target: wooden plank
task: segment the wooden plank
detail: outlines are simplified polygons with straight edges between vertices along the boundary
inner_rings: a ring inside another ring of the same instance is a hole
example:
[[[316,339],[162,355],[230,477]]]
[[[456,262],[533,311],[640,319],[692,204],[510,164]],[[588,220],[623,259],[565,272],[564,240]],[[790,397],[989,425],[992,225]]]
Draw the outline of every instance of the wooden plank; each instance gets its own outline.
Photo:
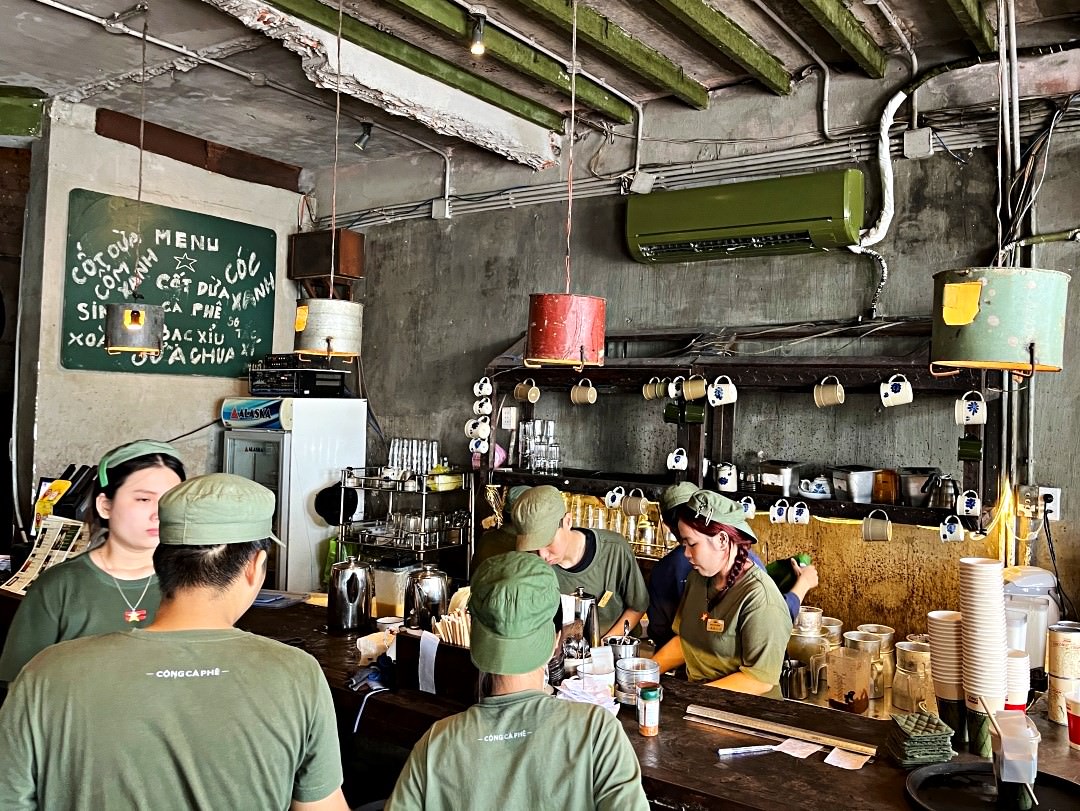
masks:
[[[687,713],[755,731],[761,731],[787,738],[793,738],[838,748],[864,755],[874,756],[878,753],[876,746],[845,738],[830,735],[783,724],[728,712],[697,704],[690,704],[687,708]]]
[[[966,34],[973,42],[980,53],[990,53],[995,51],[997,47],[995,34],[979,0],[945,0]]]
[[[885,53],[876,43],[858,20],[841,0],[798,0],[799,4],[811,15],[856,62],[869,77],[877,79],[884,78],[887,58]]]

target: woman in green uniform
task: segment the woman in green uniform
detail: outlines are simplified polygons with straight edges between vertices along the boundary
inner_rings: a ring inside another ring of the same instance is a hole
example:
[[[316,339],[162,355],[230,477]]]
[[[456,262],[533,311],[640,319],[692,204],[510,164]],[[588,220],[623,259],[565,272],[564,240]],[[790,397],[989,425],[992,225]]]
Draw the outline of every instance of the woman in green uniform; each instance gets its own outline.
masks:
[[[685,663],[689,680],[741,692],[780,698],[779,676],[793,625],[785,602],[772,579],[748,559],[752,539],[735,528],[745,520],[740,505],[710,491],[699,490],[677,512],[678,533],[692,567],[673,628],[676,635],[654,655],[663,673]]]
[[[24,665],[44,648],[61,641],[148,625],[153,620],[160,598],[152,557],[158,542],[157,502],[161,495],[184,480],[185,470],[175,449],[167,443],[141,439],[109,451],[99,462],[94,504],[100,526],[106,530],[104,542],[84,554],[44,571],[32,584],[15,614],[0,660],[0,681],[11,683]]]

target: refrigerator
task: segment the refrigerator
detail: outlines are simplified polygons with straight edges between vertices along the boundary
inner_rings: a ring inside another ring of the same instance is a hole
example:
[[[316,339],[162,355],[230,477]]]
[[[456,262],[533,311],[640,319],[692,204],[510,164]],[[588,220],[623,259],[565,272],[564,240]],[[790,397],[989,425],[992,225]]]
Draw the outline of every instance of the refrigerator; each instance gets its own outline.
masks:
[[[330,539],[338,533],[314,511],[314,498],[321,489],[340,482],[342,468],[365,466],[367,403],[364,399],[330,398],[280,398],[248,397],[224,399],[220,415],[224,426],[223,471],[256,481],[274,492],[277,502],[273,528],[285,547],[274,546],[270,553],[265,587],[293,592],[319,591]],[[359,493],[359,502],[352,520],[363,518],[363,493]]]

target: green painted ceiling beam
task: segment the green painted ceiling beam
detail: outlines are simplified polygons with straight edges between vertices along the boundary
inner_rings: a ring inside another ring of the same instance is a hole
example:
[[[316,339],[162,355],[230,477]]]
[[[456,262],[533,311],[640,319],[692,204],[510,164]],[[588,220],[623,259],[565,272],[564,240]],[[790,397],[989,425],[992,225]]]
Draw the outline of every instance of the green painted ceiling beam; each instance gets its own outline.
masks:
[[[811,15],[856,62],[866,74],[875,79],[883,78],[885,74],[886,55],[867,32],[858,20],[845,6],[840,0],[798,0],[799,4]]]
[[[404,41],[345,15],[342,22],[342,39],[362,48],[369,50],[419,73],[477,98],[530,122],[550,130],[562,132],[564,115],[462,69]],[[338,24],[338,10],[315,0],[272,0],[267,5],[299,18],[336,36]]]
[[[0,86],[0,136],[23,138],[37,138],[41,133],[43,111],[46,98],[42,92],[34,88],[15,86]]]
[[[579,5],[577,11],[578,36],[581,41],[598,50],[659,88],[673,95],[696,109],[707,109],[709,100],[707,88],[684,74],[681,68],[657,51],[643,44],[609,19],[600,15],[585,5]],[[517,0],[518,4],[569,31],[572,27],[573,8],[569,0]]]
[[[569,74],[563,64],[489,24],[483,30],[486,55],[494,58],[526,76],[569,95],[571,91]],[[398,8],[413,17],[461,41],[463,50],[468,48],[474,23],[467,10],[449,0],[383,0],[388,4]],[[576,98],[579,103],[620,123],[631,123],[635,111],[629,104],[597,83],[579,75],[576,82]]]
[[[948,5],[970,39],[975,43],[977,50],[981,53],[987,53],[995,51],[997,47],[995,33],[989,21],[983,12],[981,3],[976,0],[947,0]]]
[[[756,42],[737,24],[704,0],[657,0],[658,4],[735,63],[774,93],[785,95],[791,92],[792,76],[778,60]]]

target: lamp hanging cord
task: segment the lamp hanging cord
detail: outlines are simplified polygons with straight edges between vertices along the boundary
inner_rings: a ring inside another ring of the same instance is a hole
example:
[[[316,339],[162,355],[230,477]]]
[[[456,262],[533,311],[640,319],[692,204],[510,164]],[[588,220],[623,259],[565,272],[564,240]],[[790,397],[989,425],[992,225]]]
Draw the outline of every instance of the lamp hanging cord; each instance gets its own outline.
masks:
[[[142,258],[142,203],[143,191],[145,128],[145,97],[148,26],[150,12],[148,6],[144,12],[141,41],[139,134],[139,150],[137,179],[135,260],[134,269],[134,283],[130,294],[132,301],[137,301],[140,297],[138,293],[144,274],[141,266]]]
[[[578,4],[577,0],[573,0],[572,17],[572,32],[570,74],[571,104],[570,113],[569,142],[568,158],[566,242],[565,269],[565,293],[569,296],[571,288],[571,246],[574,170],[574,148],[576,121],[576,79],[578,67],[577,60],[577,19]]]
[[[336,56],[335,71],[336,75],[335,94],[334,161],[332,179],[331,225],[329,291],[329,298],[333,299],[335,295],[335,269],[337,230],[336,208],[337,198],[337,181],[339,161],[339,138],[341,111],[341,50],[343,23],[343,0],[338,1],[338,17],[336,37]],[[330,354],[328,345],[328,356]]]

